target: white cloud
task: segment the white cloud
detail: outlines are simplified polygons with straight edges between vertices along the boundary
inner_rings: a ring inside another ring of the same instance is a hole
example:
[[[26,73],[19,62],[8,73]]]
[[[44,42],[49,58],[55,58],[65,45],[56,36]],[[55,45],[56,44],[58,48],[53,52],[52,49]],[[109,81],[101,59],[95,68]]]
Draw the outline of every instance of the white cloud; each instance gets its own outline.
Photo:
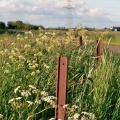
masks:
[[[45,24],[44,20],[45,21],[50,21],[47,23],[52,23],[52,22],[59,26],[62,20],[62,22],[64,22],[66,16],[65,11],[67,3],[66,0],[0,0],[0,19],[3,20],[8,20],[6,21],[12,20],[16,20],[29,21],[38,24]],[[98,17],[102,19],[108,18],[105,16],[108,14],[104,9],[100,8],[93,8],[88,5],[87,4],[84,0],[73,0],[72,5],[71,5],[73,8],[73,19],[77,19],[78,22],[82,17],[83,21],[92,17],[95,19],[97,17]],[[92,18],[91,19],[92,21]]]
[[[81,0],[81,1],[76,2],[76,14],[79,16],[87,16],[85,15],[90,16],[96,16],[103,15],[103,16],[108,14],[104,9],[100,8],[93,8],[88,5],[83,1],[85,0]]]

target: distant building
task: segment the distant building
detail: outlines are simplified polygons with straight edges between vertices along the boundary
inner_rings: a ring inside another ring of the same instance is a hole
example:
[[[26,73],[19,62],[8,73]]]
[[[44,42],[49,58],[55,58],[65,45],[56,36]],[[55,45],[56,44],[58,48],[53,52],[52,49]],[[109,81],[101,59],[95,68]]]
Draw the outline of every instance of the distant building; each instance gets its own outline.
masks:
[[[118,27],[114,26],[110,28],[111,30],[116,31],[120,31],[120,26]]]

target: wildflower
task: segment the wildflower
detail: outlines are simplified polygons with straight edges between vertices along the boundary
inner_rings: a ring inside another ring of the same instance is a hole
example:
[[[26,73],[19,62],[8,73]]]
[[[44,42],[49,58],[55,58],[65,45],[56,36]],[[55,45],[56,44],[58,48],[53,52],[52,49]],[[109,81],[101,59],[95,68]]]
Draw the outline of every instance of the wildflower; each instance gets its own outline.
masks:
[[[13,56],[9,56],[9,59],[13,59]]]
[[[41,91],[41,95],[44,96],[48,96],[48,93],[44,91]]]
[[[22,60],[25,60],[24,56],[20,55],[17,57]]]
[[[65,104],[63,107],[63,108],[67,108],[69,105],[70,104]]]
[[[56,106],[55,101],[53,100],[57,99],[53,96],[49,96],[42,98],[42,100],[48,103],[53,106],[54,109]]]
[[[41,104],[41,100],[35,100],[36,105],[37,104]]]
[[[18,34],[17,37],[20,37],[22,35]]]
[[[0,119],[4,118],[3,117],[2,113],[1,115],[0,113]]]
[[[36,89],[33,85],[29,85],[30,88],[35,89]]]
[[[4,52],[7,53],[8,52],[8,48],[7,50],[6,48]]]
[[[28,49],[26,48],[31,48],[31,46],[26,44],[24,47],[24,48]]]
[[[11,43],[11,47],[12,46],[16,43]]]
[[[38,51],[37,56],[42,56],[42,54],[43,53],[39,52]]]
[[[80,114],[76,113],[73,115],[73,119],[76,120],[79,118]]]
[[[84,120],[84,118],[89,118],[89,120],[95,120],[96,118],[94,114],[92,113],[84,112],[80,113],[83,115],[82,118],[82,120]]]
[[[35,89],[31,92],[36,94],[40,91],[38,89]]]
[[[73,105],[72,108],[77,109],[79,107],[77,105]]]
[[[8,63],[5,64],[8,66],[10,66],[10,64]]]
[[[26,39],[28,39],[27,35],[25,38]]]
[[[49,69],[49,66],[47,64],[43,63],[44,67],[47,69]]]
[[[41,72],[38,70],[36,70],[36,73],[39,74]]]
[[[23,99],[21,98],[23,97],[18,97],[14,99],[17,101]]]
[[[24,90],[21,92],[21,96],[29,97],[27,96],[31,95],[29,91],[24,91]]]
[[[8,74],[9,72],[9,70],[6,70],[3,72]]]
[[[35,66],[35,68],[39,66],[37,63],[33,66]]]
[[[85,41],[84,44],[85,49],[86,49],[87,43]]]
[[[33,105],[33,102],[32,101],[28,101],[27,102],[29,105]]]
[[[20,86],[18,86],[14,91],[14,93],[17,93],[18,89],[19,91]]]
[[[68,117],[68,120],[73,120],[73,117]]]
[[[34,57],[38,56],[36,55],[38,54],[34,54]]]
[[[34,76],[35,74],[34,70],[31,74],[31,76]]]
[[[15,101],[15,98],[12,98],[11,101],[10,99],[8,103],[11,103]]]

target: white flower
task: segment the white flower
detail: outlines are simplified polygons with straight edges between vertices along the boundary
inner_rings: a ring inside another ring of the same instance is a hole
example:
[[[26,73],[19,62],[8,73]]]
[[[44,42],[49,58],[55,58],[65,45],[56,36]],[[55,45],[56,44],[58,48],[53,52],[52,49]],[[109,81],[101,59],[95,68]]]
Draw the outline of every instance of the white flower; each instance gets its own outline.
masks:
[[[50,104],[50,106],[51,104],[54,109],[56,106],[56,102],[55,101],[56,97],[52,96],[46,96],[48,97],[43,97],[42,100]]]
[[[82,116],[81,120],[87,120],[89,119],[84,116]]]
[[[38,51],[37,56],[42,56],[42,54],[43,53],[39,52]]]
[[[73,120],[73,118],[72,117],[68,117],[68,120]]]
[[[18,89],[19,91],[20,86],[18,86],[14,91],[14,93],[17,93]]]
[[[0,119],[4,118],[3,117],[2,113],[1,115],[0,113]]]
[[[29,85],[30,88],[35,89],[36,89],[33,85]]]
[[[36,73],[39,74],[40,72],[40,70],[36,70]]]
[[[83,119],[81,120],[84,120],[84,118],[89,118],[89,120],[95,120],[96,118],[94,114],[92,113],[85,112],[81,112],[82,115],[83,113]]]
[[[27,102],[29,105],[33,105],[33,102],[32,101],[28,101]]]
[[[34,70],[31,74],[31,76],[34,76],[35,74]]]
[[[24,89],[21,93],[21,96],[28,97],[30,95],[31,95],[29,91],[24,91]]]
[[[39,93],[39,89],[35,89],[31,91],[33,92],[31,93],[35,93],[35,94]]]
[[[37,104],[41,104],[41,100],[35,100],[36,105]]]
[[[9,72],[9,70],[6,70],[3,72],[8,74]]]
[[[7,53],[8,52],[8,48],[7,50],[6,48],[4,52]]]
[[[38,54],[34,54],[34,57],[38,56],[36,55]]]
[[[77,105],[73,105],[72,108],[77,109],[79,107]]]
[[[80,114],[76,113],[73,115],[74,120],[78,120],[78,117],[79,119]]]
[[[28,39],[27,35],[25,38],[26,39]]]
[[[15,101],[20,100],[22,99],[22,97],[18,97],[14,99],[17,100]]]
[[[11,101],[10,99],[8,103],[11,103],[15,101],[15,98],[12,98]]]
[[[41,91],[41,95],[44,96],[48,96],[48,93],[44,91]]]
[[[44,67],[47,69],[49,69],[49,66],[47,64],[43,63]]]
[[[67,108],[69,105],[70,104],[65,104],[63,107],[63,108]]]
[[[94,120],[95,119],[95,115],[93,113],[89,113],[89,119]]]
[[[26,48],[24,49],[31,48],[31,46],[27,44],[23,47]]]

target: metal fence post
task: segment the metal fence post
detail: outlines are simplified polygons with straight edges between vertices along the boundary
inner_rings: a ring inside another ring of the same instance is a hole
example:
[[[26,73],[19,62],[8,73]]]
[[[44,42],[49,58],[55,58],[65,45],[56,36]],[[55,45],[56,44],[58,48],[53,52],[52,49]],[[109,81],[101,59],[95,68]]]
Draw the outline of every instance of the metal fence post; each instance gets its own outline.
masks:
[[[100,40],[96,40],[96,60],[97,62],[100,61],[102,52],[102,41]]]
[[[62,119],[60,120],[65,120],[65,109],[63,107],[66,103],[67,86],[67,82],[68,70],[68,59],[65,57],[59,57],[58,59],[57,72],[57,76],[56,91],[56,95],[57,99],[56,104],[57,102],[57,108],[55,108],[55,120]]]
[[[81,47],[83,43],[82,42],[82,36],[80,36],[79,39],[79,44]]]

